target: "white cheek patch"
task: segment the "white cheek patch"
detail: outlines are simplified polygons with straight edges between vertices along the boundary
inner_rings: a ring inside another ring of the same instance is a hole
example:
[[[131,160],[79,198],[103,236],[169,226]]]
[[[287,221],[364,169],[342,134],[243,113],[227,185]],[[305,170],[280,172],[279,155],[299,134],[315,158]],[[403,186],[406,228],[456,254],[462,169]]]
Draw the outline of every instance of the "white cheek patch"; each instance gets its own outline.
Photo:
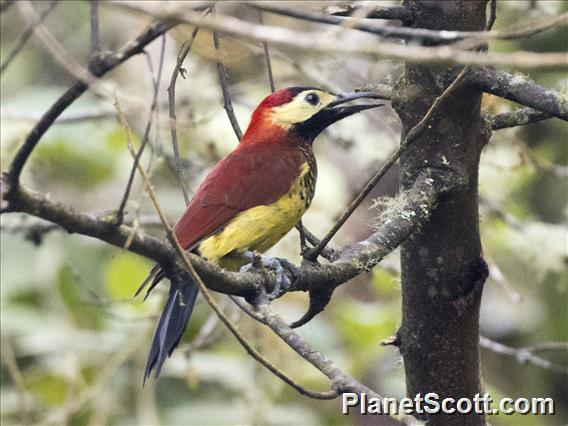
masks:
[[[326,92],[309,90],[299,94],[289,103],[272,109],[272,118],[274,123],[279,125],[285,129],[289,128],[294,124],[302,122],[307,120],[335,99],[335,96]],[[320,99],[320,102],[316,105],[312,105],[305,100],[306,94],[316,92]]]
[[[274,108],[273,115],[273,119],[280,124],[288,126],[307,120],[321,109],[320,105],[316,106],[311,105],[306,102],[298,102],[294,100],[290,103],[280,107]]]

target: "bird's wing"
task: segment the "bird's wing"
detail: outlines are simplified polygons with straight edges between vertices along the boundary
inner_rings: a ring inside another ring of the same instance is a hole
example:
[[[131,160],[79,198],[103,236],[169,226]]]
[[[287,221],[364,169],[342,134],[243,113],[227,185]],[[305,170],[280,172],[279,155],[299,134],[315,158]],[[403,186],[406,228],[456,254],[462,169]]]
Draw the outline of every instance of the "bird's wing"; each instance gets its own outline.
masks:
[[[307,160],[300,150],[292,146],[256,145],[252,146],[239,146],[213,168],[199,188],[175,227],[175,233],[181,245],[186,249],[190,249],[207,237],[217,232],[239,213],[255,206],[272,204],[288,191],[300,172],[300,167]]]

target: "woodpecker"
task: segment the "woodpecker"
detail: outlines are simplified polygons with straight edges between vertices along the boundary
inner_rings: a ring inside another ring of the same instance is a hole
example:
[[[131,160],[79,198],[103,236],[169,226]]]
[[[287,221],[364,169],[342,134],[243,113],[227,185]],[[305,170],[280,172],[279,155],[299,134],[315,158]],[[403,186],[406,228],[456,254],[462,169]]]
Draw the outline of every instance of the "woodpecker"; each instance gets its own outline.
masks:
[[[325,128],[339,120],[361,111],[375,107],[380,104],[344,105],[346,102],[361,98],[373,98],[372,94],[367,92],[336,94],[313,87],[290,87],[275,92],[264,99],[253,112],[249,125],[239,144],[210,171],[196,192],[174,229],[176,237],[183,248],[198,254],[207,260],[226,269],[235,270],[250,262],[251,251],[264,252],[273,246],[297,224],[310,205],[314,195],[317,176],[317,166],[312,147],[313,141]],[[194,282],[171,283],[167,300],[157,326],[145,369],[144,382],[154,369],[157,378],[165,361],[179,343],[191,315],[198,291]],[[166,275],[157,264],[137,292],[137,294],[150,282],[146,297]]]

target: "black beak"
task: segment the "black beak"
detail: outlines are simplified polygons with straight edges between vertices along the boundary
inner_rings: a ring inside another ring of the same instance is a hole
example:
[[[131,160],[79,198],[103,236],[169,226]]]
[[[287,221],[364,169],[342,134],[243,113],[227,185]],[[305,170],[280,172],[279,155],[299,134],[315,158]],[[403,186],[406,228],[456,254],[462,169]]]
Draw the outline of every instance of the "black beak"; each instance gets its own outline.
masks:
[[[384,104],[342,105],[347,102],[363,98],[377,99],[377,95],[372,92],[354,92],[337,95],[337,98],[320,111],[307,120],[296,125],[297,131],[304,137],[311,141],[330,125],[346,117],[365,110],[381,106]]]

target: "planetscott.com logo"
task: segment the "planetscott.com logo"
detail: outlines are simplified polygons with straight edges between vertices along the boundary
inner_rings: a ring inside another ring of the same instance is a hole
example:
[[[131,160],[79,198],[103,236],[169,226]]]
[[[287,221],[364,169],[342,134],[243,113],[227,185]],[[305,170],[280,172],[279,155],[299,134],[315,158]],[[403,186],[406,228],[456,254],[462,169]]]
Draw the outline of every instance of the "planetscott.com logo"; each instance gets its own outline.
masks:
[[[399,400],[391,398],[368,397],[366,393],[344,393],[342,397],[342,413],[346,414],[357,411],[361,414],[414,415],[445,413],[446,414],[468,414],[473,413],[477,414],[494,415],[502,414],[506,415],[521,414],[550,415],[554,414],[554,400],[550,398],[537,397],[529,398],[504,398],[496,402],[486,393],[482,395],[478,393],[472,398],[441,398],[437,393],[418,394],[413,398],[403,398]]]

